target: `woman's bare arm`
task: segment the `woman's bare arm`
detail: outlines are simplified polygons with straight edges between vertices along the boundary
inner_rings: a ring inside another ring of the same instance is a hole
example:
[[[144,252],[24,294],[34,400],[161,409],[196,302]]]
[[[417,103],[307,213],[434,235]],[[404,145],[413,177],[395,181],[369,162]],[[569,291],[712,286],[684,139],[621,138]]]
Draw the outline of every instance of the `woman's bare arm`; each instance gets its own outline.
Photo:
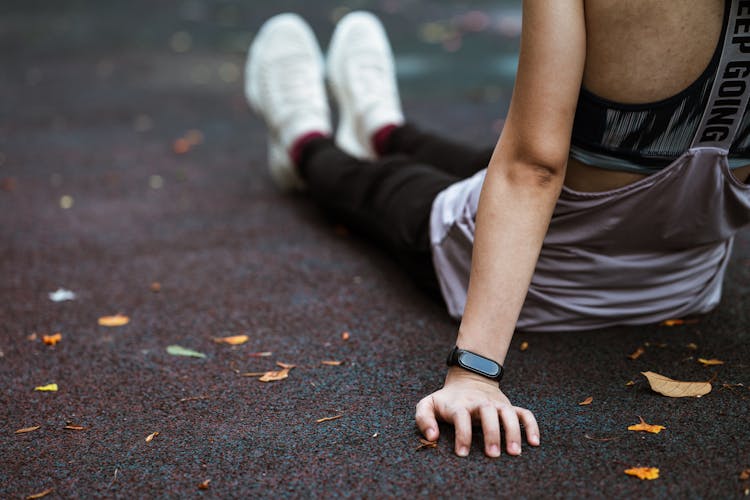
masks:
[[[586,44],[583,0],[527,0],[523,7],[523,29],[518,72],[508,117],[490,163],[480,197],[468,297],[457,341],[458,346],[503,363],[505,358],[555,204],[562,187],[569,150],[572,125],[585,62]],[[466,455],[471,442],[471,421],[481,421],[487,455],[496,456],[500,453],[500,420],[504,428],[506,449],[511,455],[520,453],[520,419],[526,428],[529,444],[539,444],[539,431],[533,416],[528,410],[512,406],[495,384],[488,380],[457,368],[450,368],[443,388],[422,400],[417,407],[417,424],[428,439],[436,439],[438,434],[436,418],[452,423],[456,431],[456,453]]]

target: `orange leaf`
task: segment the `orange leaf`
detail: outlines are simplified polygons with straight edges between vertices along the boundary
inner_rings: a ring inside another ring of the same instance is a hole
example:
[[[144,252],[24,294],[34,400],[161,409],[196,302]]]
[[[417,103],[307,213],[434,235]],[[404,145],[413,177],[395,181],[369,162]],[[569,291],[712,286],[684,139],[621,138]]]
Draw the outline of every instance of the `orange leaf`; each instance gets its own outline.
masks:
[[[150,434],[145,438],[145,442],[151,442],[155,437],[159,435],[159,432],[157,431]]]
[[[519,347],[520,351],[525,351],[528,349],[529,345],[529,343],[525,341],[522,341]]]
[[[212,339],[217,343],[222,343],[232,345],[238,345],[246,343],[250,338],[246,335],[234,335],[236,336],[219,337]]]
[[[113,327],[122,326],[128,324],[130,320],[127,316],[118,313],[118,314],[111,316],[106,316],[98,318],[98,324],[102,326]]]
[[[79,431],[81,430],[85,430],[85,427],[77,425],[66,425],[64,428],[64,429],[69,430],[75,430]]]
[[[185,154],[190,150],[192,146],[190,141],[182,137],[177,139],[173,143],[172,150],[173,148],[174,153],[179,154]]]
[[[589,405],[593,402],[593,398],[591,395],[584,400],[577,404],[582,405]]]
[[[276,371],[269,371],[264,373],[259,379],[259,381],[264,382],[279,381],[288,378],[288,373],[289,375],[290,368],[283,368],[282,370]]]
[[[712,388],[710,382],[691,382],[677,381],[656,373],[648,371],[649,372],[641,372],[648,380],[650,386],[654,391],[669,397],[699,397],[710,392]]]
[[[698,358],[698,362],[702,364],[704,366],[713,366],[720,365],[725,364],[723,363],[725,362],[715,358],[709,359],[702,358]]]
[[[743,481],[750,479],[750,468],[746,468],[748,469],[744,469],[739,475],[739,479]]]
[[[325,361],[321,361],[322,366],[323,365],[332,366],[339,366],[343,364],[344,362],[345,361],[333,360],[323,360]]]
[[[322,418],[316,420],[316,423],[320,423],[335,420],[343,417],[343,415],[341,414],[330,417],[326,417]]]
[[[33,500],[41,498],[47,495],[53,491],[53,490],[54,489],[50,488],[41,492],[27,496],[25,500]]]
[[[150,284],[150,290],[154,293],[159,293],[161,290],[161,285],[159,282],[155,281]]]
[[[636,467],[624,470],[625,474],[637,477],[642,480],[651,480],[655,479],[659,477],[659,469],[651,467]]]
[[[39,426],[31,426],[33,427],[28,427],[19,429],[15,431],[15,434],[19,434],[32,432],[39,429],[41,427]]]
[[[638,359],[645,351],[645,349],[644,348],[639,346],[634,352],[627,356],[629,359],[634,360]]]
[[[639,416],[640,422],[641,423],[637,424],[628,426],[628,430],[633,431],[643,431],[658,434],[662,430],[666,429],[666,427],[660,425],[648,424]]]
[[[52,335],[43,335],[42,339],[44,343],[44,344],[53,346],[55,345],[62,340],[62,333],[58,332]]]
[[[207,490],[209,487],[209,483],[212,481],[209,479],[206,480],[198,484],[198,488],[202,490]]]
[[[346,341],[349,340],[350,336],[350,334],[348,331],[344,331],[341,335],[342,340]]]
[[[429,441],[425,439],[421,438],[419,438],[420,443],[421,443],[416,449],[417,451],[424,448],[436,448],[437,446],[437,441]]]

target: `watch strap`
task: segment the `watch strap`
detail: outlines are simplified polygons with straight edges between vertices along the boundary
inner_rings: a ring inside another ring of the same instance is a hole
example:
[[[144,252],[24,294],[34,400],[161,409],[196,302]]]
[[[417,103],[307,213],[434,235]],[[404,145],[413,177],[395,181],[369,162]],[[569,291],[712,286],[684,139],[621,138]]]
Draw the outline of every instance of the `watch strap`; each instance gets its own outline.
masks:
[[[502,379],[504,370],[502,365],[484,356],[465,350],[459,349],[456,345],[448,355],[447,362],[447,366],[457,366],[469,371],[498,382]]]

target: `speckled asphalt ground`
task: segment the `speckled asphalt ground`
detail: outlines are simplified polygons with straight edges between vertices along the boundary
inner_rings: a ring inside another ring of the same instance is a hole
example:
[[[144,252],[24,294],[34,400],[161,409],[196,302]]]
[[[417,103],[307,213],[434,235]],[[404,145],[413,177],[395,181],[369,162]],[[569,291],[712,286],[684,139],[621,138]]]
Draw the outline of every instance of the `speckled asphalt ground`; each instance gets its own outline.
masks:
[[[437,1],[322,2],[146,1],[119,2],[6,0],[0,7],[0,447],[0,498],[21,498],[50,489],[49,498],[136,497],[492,497],[741,498],[750,484],[739,475],[750,466],[749,391],[750,232],[739,234],[721,307],[695,324],[671,327],[657,325],[582,333],[517,335],[508,359],[504,388],[513,401],[535,411],[543,429],[543,445],[516,458],[488,459],[482,455],[479,436],[468,459],[454,457],[448,427],[436,448],[420,449],[413,418],[414,403],[441,384],[445,352],[451,347],[456,327],[439,305],[422,296],[388,259],[322,217],[308,199],[277,194],[265,170],[265,141],[262,123],[249,113],[242,94],[241,69],[247,44],[264,19],[289,8],[305,14],[325,43],[341,6],[370,8],[382,15],[398,54],[406,112],[415,122],[477,144],[490,143],[507,104],[519,17],[514,3],[472,2],[472,7]],[[714,391],[699,399],[670,399],[651,392],[640,373],[648,369],[682,380],[712,380]],[[297,364],[286,380],[265,384],[240,373],[272,370],[276,361]],[[660,479],[644,482],[623,473],[628,466],[658,466]],[[200,130],[203,142],[178,155],[172,143],[192,130]],[[625,430],[641,418],[667,427],[660,434],[641,434]],[[132,318],[125,327],[98,326],[96,318],[120,312]],[[165,349],[174,343],[206,354],[202,359],[171,356]],[[249,342],[238,346],[218,345],[213,337],[248,334]],[[52,302],[47,294],[61,287],[78,294],[74,301]],[[62,341],[53,347],[42,344],[41,335],[62,332]],[[722,359],[726,364],[710,368],[699,365],[697,357]],[[48,383],[58,383],[58,392],[33,391]],[[646,351],[637,361],[626,358],[641,345]],[[341,366],[320,365],[330,359],[345,361]],[[15,430],[35,426],[40,429],[18,435]]]

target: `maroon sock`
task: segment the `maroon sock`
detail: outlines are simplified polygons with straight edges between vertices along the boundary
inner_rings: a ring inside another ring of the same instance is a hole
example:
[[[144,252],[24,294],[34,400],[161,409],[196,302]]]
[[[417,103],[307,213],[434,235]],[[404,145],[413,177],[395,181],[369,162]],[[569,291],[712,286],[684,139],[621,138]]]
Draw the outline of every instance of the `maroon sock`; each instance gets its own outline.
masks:
[[[313,131],[305,134],[296,139],[289,150],[290,157],[295,165],[298,165],[301,159],[302,153],[304,149],[311,141],[315,139],[328,137],[328,134],[318,131]]]
[[[389,152],[389,140],[393,131],[399,126],[391,123],[380,128],[373,134],[371,139],[373,148],[378,156],[381,156]]]

